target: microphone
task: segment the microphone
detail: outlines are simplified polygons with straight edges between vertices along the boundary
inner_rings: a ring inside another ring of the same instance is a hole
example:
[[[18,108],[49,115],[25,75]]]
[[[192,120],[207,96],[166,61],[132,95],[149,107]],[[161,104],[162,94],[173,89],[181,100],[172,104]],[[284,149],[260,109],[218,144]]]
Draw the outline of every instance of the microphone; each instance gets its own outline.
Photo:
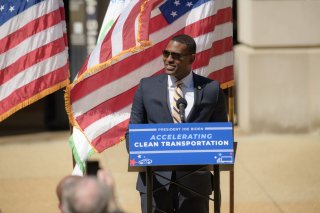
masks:
[[[181,118],[181,122],[184,123],[185,121],[185,108],[187,107],[187,103],[186,99],[182,98],[180,98],[176,103],[176,105],[179,110],[180,118]]]

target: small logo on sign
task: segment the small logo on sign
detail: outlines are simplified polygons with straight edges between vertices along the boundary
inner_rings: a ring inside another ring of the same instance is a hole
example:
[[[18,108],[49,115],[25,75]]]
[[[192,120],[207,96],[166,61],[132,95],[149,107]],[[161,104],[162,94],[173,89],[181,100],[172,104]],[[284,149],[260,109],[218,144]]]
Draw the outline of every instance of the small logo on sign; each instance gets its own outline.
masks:
[[[147,164],[148,165],[152,163],[152,160],[150,159],[143,159],[139,161],[138,160],[138,164],[142,165],[146,165]]]
[[[232,156],[220,156],[222,157],[218,158],[217,162],[220,163],[232,163]]]

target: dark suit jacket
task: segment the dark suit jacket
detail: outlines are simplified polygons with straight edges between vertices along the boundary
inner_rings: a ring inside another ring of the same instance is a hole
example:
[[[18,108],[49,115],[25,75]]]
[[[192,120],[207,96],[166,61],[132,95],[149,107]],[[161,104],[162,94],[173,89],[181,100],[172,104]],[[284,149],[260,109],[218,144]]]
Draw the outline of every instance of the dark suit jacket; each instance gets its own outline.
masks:
[[[164,123],[173,123],[173,122],[168,103],[168,92],[167,87],[168,78],[166,74],[156,76],[142,79],[135,95],[132,107],[130,121],[131,124]],[[191,110],[186,122],[223,122],[227,121],[226,100],[218,82],[217,82],[193,73],[195,99],[193,108]],[[184,185],[193,189],[198,192],[208,195],[212,193],[211,180],[211,173],[208,171],[204,171],[200,172],[197,172],[182,179],[179,182]],[[139,173],[136,187],[138,191],[146,193],[146,186],[145,173]],[[168,181],[160,177],[156,176],[153,186],[155,189],[168,183]],[[171,170],[166,172],[157,172],[170,179],[172,174]],[[176,176],[178,178],[183,176],[189,172],[177,171]],[[185,196],[191,196],[189,192],[184,191]],[[129,141],[127,136],[127,150]]]

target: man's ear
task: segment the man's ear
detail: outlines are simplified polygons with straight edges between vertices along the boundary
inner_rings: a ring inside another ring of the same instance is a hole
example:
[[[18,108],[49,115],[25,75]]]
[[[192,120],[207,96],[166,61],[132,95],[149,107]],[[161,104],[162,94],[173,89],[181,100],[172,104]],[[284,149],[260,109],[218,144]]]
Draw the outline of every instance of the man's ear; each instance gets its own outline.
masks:
[[[195,54],[192,54],[190,58],[190,63],[193,63],[195,60]]]

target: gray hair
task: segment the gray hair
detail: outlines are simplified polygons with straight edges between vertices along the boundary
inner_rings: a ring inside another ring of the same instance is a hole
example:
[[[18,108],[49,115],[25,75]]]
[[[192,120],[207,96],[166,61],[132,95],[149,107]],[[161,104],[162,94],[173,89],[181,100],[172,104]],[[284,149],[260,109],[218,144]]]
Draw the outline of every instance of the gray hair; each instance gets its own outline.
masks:
[[[108,208],[108,204],[111,199],[112,193],[110,189],[104,184],[94,177],[85,177],[80,180],[66,185],[63,191],[62,196],[62,208],[65,213],[106,213]]]

